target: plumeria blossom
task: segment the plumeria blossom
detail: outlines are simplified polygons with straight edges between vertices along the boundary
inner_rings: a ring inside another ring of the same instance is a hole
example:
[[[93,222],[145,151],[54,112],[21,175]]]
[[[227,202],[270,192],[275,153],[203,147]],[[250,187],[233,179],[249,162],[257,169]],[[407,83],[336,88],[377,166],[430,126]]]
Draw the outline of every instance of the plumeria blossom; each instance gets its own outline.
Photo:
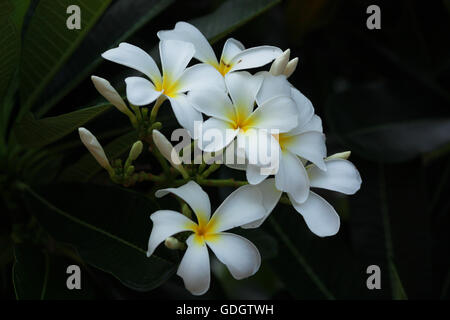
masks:
[[[322,170],[317,166],[313,164],[307,166],[306,170],[311,188],[320,188],[334,191],[349,195],[356,193],[360,188],[362,181],[359,173],[356,167],[349,161],[342,157],[348,156],[348,154],[339,154],[328,157],[324,162],[326,170]],[[322,237],[335,235],[338,231],[340,226],[340,219],[334,208],[324,199],[320,196],[312,191],[308,190],[308,197],[302,204],[295,201],[291,195],[289,197],[295,210],[301,214],[310,230],[315,234]],[[242,227],[246,228],[257,228],[264,222],[279,201],[282,193],[276,185],[276,178],[271,178],[264,181],[258,185],[263,195],[264,203],[266,210],[266,216],[260,220]]]
[[[282,54],[281,49],[271,46],[262,46],[246,49],[240,41],[230,38],[226,41],[222,51],[220,61],[218,61],[214,52],[208,41],[205,37],[197,28],[190,24],[185,22],[178,22],[173,30],[167,30],[159,31],[157,35],[162,40],[180,40],[192,43],[195,47],[195,58],[204,63],[212,66],[220,72],[224,76],[228,73],[234,71],[260,67],[272,61]]]
[[[208,196],[197,183],[191,181],[181,187],[158,190],[156,196],[161,197],[171,193],[185,201],[195,213],[196,222],[178,212],[169,210],[158,210],[150,216],[153,223],[152,231],[149,239],[147,256],[151,256],[158,245],[173,235],[184,231],[193,232],[186,240],[187,248],[176,273],[183,279],[186,288],[194,295],[204,294],[209,288],[210,282],[210,262],[207,247],[211,249],[219,260],[226,265],[232,275],[236,279],[246,278],[256,273],[260,266],[261,258],[258,249],[248,240],[240,236],[225,231],[251,222],[260,219],[265,215],[266,211],[262,203],[262,194],[257,187],[248,185],[241,187],[228,196],[211,217],[210,201]]]
[[[211,90],[207,92],[200,90],[193,91],[188,94],[188,98],[196,109],[211,117],[202,124],[200,132],[195,132],[199,137],[199,148],[207,152],[215,152],[221,150],[230,145],[234,146],[233,142],[236,137],[237,146],[245,153],[246,157],[252,159],[256,164],[259,151],[264,148],[275,150],[277,143],[275,137],[271,135],[271,131],[286,132],[297,125],[297,108],[293,99],[287,95],[278,95],[258,102],[257,95],[262,85],[263,77],[254,76],[246,71],[230,73],[225,76],[226,87],[231,98],[224,92]],[[255,102],[257,106],[254,110]],[[218,135],[211,134],[218,133]]]
[[[131,104],[138,106],[142,106],[150,104],[161,96],[168,98],[176,118],[180,125],[192,133],[193,131],[194,121],[202,121],[202,114],[194,109],[186,98],[186,91],[211,87],[216,87],[220,90],[224,90],[223,78],[211,66],[204,64],[199,64],[186,68],[195,53],[194,45],[187,42],[175,40],[168,40],[159,42],[159,48],[162,67],[162,75],[152,57],[143,50],[133,45],[126,43],[122,43],[116,48],[110,49],[102,54],[103,58],[132,68],[146,75],[151,80],[141,77],[129,77],[125,79],[127,97]]]

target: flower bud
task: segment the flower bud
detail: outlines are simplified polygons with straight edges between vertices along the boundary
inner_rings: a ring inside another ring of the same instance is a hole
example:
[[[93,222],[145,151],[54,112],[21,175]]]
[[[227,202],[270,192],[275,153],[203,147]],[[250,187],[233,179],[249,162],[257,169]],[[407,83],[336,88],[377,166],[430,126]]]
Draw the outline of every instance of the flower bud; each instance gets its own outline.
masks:
[[[137,159],[142,152],[143,148],[143,143],[140,141],[136,141],[133,145],[130,151],[129,156],[130,161],[133,161]]]
[[[80,137],[80,138],[82,142],[97,161],[101,166],[109,171],[112,169],[110,164],[108,160],[102,147],[94,135],[88,130],[84,128],[80,128],[78,129]]]
[[[346,160],[350,157],[351,153],[351,151],[344,151],[346,152],[337,153],[330,156],[325,159],[325,160],[338,159],[342,159]]]
[[[278,58],[276,58],[272,64],[269,72],[273,75],[275,76],[283,74],[287,65],[289,61],[290,53],[290,49],[288,49],[282,53]]]
[[[287,63],[286,67],[283,73],[287,78],[291,76],[296,69],[299,61],[298,56]]]
[[[178,154],[168,139],[156,129],[155,128],[152,132],[153,141],[160,152],[170,163],[172,166],[178,170],[184,170],[182,166],[182,162]]]
[[[95,87],[100,94],[120,111],[130,117],[134,117],[133,113],[129,110],[121,96],[118,93],[111,85],[107,80],[100,77],[95,76],[91,76],[91,79]]]
[[[185,248],[185,244],[181,242],[177,239],[173,237],[168,237],[165,241],[165,246],[170,249],[174,250],[181,249]]]

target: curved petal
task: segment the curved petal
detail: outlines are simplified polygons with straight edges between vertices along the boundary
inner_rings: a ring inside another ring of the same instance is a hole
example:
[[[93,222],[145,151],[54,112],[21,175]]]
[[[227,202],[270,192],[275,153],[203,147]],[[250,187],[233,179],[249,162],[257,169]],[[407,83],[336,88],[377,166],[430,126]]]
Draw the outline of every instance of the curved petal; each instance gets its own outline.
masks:
[[[281,132],[286,132],[293,128],[297,125],[297,110],[294,102],[292,98],[283,96],[284,97],[276,97],[267,101],[262,105],[255,109],[248,119],[248,122],[251,123],[252,127],[269,129],[277,129]]]
[[[220,232],[212,241],[208,240],[206,241],[208,245],[220,261],[227,266],[231,274],[235,279],[240,280],[252,276],[259,270],[261,263],[261,257],[259,252],[255,245],[245,238],[235,234]]]
[[[194,45],[188,42],[174,40],[164,40],[160,42],[159,47],[161,59],[162,68],[164,77],[164,81],[166,81],[166,77],[169,81],[175,81],[179,79],[183,73],[187,66],[190,61],[194,55],[195,51]]]
[[[203,90],[212,88],[216,88],[224,92],[226,91],[224,79],[222,75],[215,68],[210,65],[206,64],[198,64],[193,66],[186,69],[178,81],[178,92],[184,92],[194,90]]]
[[[265,209],[263,205],[261,192],[256,186],[246,185],[237,189],[228,196],[214,213],[209,223],[214,226],[214,231],[217,232],[225,231],[254,221],[262,218],[265,214]]]
[[[266,102],[276,97],[283,96],[291,96],[291,86],[284,75],[275,76],[267,72],[264,72],[264,79],[257,95],[256,100],[259,106],[263,105]]]
[[[326,170],[324,159],[326,156],[326,152],[325,135],[319,132],[311,131],[312,132],[307,132],[297,135],[288,137],[284,143],[284,147],[291,152],[315,164],[322,170]]]
[[[255,47],[244,50],[236,55],[231,62],[232,68],[231,66],[230,72],[240,70],[259,67],[264,65],[272,61],[282,54],[282,50],[276,47],[270,46],[258,46],[260,47]]]
[[[126,92],[128,101],[132,104],[138,106],[148,105],[157,99],[161,94],[161,92],[155,90],[155,86],[151,82],[144,78],[140,77],[129,77],[125,79],[126,85]]]
[[[287,151],[283,151],[281,158],[278,172],[275,176],[275,180],[277,189],[286,192],[291,196],[298,202],[300,203],[304,202],[307,198],[309,193],[309,187],[310,185],[308,176],[306,171],[303,165],[299,159],[293,154]]]
[[[198,221],[206,222],[210,220],[211,207],[209,197],[207,193],[196,183],[194,181],[190,181],[182,186],[177,188],[173,188],[161,189],[155,192],[155,196],[159,198],[163,197],[169,193],[172,193],[185,201],[192,209],[196,215]]]
[[[120,43],[118,47],[109,50],[103,53],[102,57],[113,62],[124,65],[128,67],[132,68],[141,72],[147,76],[155,83],[161,83],[162,81],[160,72],[155,62],[152,57],[143,50],[136,46],[126,43]]]
[[[298,122],[297,126],[302,127],[310,121],[313,116],[315,111],[313,106],[310,100],[303,95],[299,90],[293,87],[291,89],[291,95],[295,102],[297,107],[298,113]]]
[[[224,92],[215,88],[208,90],[195,90],[188,93],[188,99],[192,104],[194,108],[203,113],[209,116],[223,120],[232,123],[234,118],[234,108],[227,94]]]
[[[271,178],[267,179],[259,184],[257,186],[261,192],[263,197],[263,204],[266,210],[266,213],[264,217],[251,223],[240,226],[246,229],[251,229],[260,227],[270,214],[273,210],[277,204],[282,194],[282,192],[276,188],[275,183],[275,178]]]
[[[210,118],[204,122],[201,127],[201,131],[199,134],[201,138],[198,143],[200,149],[206,152],[215,152],[223,149],[233,141],[236,136],[239,129],[234,129],[230,123],[219,119],[214,118]]]
[[[229,65],[234,57],[245,49],[244,45],[239,41],[235,39],[231,38],[230,38],[225,42],[221,56],[221,61]]]
[[[261,169],[263,169],[259,166],[253,165],[254,164],[249,164],[246,169],[246,177],[248,182],[253,185],[256,185],[260,183],[265,180],[268,176],[268,175],[261,174]]]
[[[157,36],[162,40],[177,40],[189,42],[193,44],[195,48],[195,53],[194,57],[203,62],[210,64],[215,67],[218,66],[218,62],[214,52],[211,46],[208,41],[205,37],[197,28],[190,24],[182,21],[176,23],[174,30],[168,30],[158,31]]]
[[[292,203],[294,207],[303,217],[310,230],[315,234],[321,237],[331,236],[336,234],[340,227],[340,219],[334,208],[325,200],[321,197],[313,192],[311,192],[305,202],[300,204],[290,197]]]
[[[253,109],[255,103],[256,95],[261,85],[263,78],[260,76],[254,76],[247,72],[237,72],[226,74],[225,78],[225,82],[231,97],[237,116],[241,121],[246,119],[251,113]]]
[[[356,193],[360,188],[362,180],[358,171],[354,164],[347,160],[339,159],[334,159],[325,161],[326,171],[321,170],[315,166],[311,166],[307,170],[310,181],[311,187],[322,188],[339,192],[350,195]]]
[[[323,132],[322,122],[319,116],[315,115],[313,115],[313,116],[307,123],[302,126],[298,126],[293,129],[292,128],[289,132],[290,135],[303,134],[301,133],[312,131]]]
[[[187,96],[183,94],[180,94],[174,97],[168,97],[171,104],[172,109],[179,124],[189,132],[192,137],[194,134],[195,122],[201,123],[203,120],[202,114],[194,108],[190,102],[188,101]]]
[[[153,223],[152,229],[148,243],[147,257],[150,257],[159,244],[163,242],[166,238],[183,231],[187,231],[191,230],[195,227],[195,223],[180,213],[175,211],[167,210],[160,210],[153,213],[150,217]]]
[[[254,165],[260,167],[261,173],[263,175],[275,174],[278,169],[281,152],[278,142],[268,129],[249,129],[244,134],[241,130],[237,136],[237,151],[243,150],[245,152],[245,156],[248,161],[249,165]]]
[[[199,242],[194,240],[194,235],[191,235],[186,242],[188,247],[182,259],[177,271],[177,275],[183,279],[186,289],[194,295],[201,295],[208,291],[210,283],[210,264],[208,251],[205,242]]]

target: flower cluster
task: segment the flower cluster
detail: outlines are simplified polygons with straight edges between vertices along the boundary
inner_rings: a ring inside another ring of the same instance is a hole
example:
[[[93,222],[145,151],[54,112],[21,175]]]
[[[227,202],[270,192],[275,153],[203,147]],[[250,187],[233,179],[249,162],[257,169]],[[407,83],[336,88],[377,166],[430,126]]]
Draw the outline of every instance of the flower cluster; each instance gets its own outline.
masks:
[[[245,238],[226,231],[236,227],[257,228],[265,221],[284,194],[283,202],[290,203],[303,218],[310,230],[320,237],[331,236],[338,232],[340,225],[339,216],[331,205],[310,189],[321,188],[351,195],[360,189],[361,179],[357,169],[348,159],[350,151],[328,156],[321,120],[316,114],[312,103],[287,80],[297,67],[298,58],[290,59],[290,50],[283,51],[273,46],[261,46],[247,49],[237,40],[230,38],[225,43],[219,61],[207,40],[199,30],[186,22],[178,22],[173,30],[158,31],[161,72],[153,58],[140,48],[124,42],[102,54],[103,58],[137,70],[146,77],[131,76],[125,79],[128,106],[108,81],[93,75],[92,79],[97,90],[120,111],[129,117],[132,124],[138,131],[141,140],[149,143],[150,150],[161,164],[164,172],[160,175],[143,172],[136,173],[133,163],[141,154],[143,146],[140,140],[134,144],[124,165],[120,160],[110,163],[96,138],[87,129],[79,128],[80,138],[95,158],[109,173],[114,182],[129,186],[137,182],[149,180],[164,187],[156,192],[156,198],[171,193],[183,203],[181,212],[159,210],[150,215],[153,225],[148,245],[148,257],[163,241],[168,248],[186,250],[177,273],[184,281],[186,287],[192,294],[199,295],[208,291],[210,280],[209,247],[220,261],[226,265],[234,278],[241,279],[251,276],[259,269],[261,259],[257,248]],[[204,161],[197,167],[183,163],[179,153],[158,129],[163,125],[157,121],[158,110],[165,100],[169,102],[177,121],[195,141],[186,148],[198,148],[211,158],[221,152],[238,161],[227,161],[226,165],[237,170],[244,170],[247,181],[207,179],[209,175],[219,168],[221,164]],[[229,195],[212,215],[209,197],[201,186],[234,186],[239,188]],[[260,71],[253,74],[245,70],[262,67],[270,63],[270,71]],[[189,66],[194,58],[201,62]],[[181,174],[182,179],[174,179]]]

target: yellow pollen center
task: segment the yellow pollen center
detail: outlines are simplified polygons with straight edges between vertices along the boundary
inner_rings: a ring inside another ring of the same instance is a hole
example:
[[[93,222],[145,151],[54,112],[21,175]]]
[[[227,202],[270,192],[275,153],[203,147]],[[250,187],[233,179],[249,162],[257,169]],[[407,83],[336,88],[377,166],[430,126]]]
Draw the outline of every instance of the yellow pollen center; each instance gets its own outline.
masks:
[[[219,66],[217,68],[218,71],[224,76],[229,72],[233,65],[225,63],[223,60],[221,60]]]
[[[176,81],[172,81],[172,80],[168,75],[164,75],[162,83],[160,82],[156,82],[155,85],[155,89],[158,91],[162,91],[164,95],[168,96],[169,97],[175,97],[178,91],[179,85],[180,84]]]
[[[203,221],[203,219],[200,219],[198,224],[195,224],[195,225],[192,229],[195,235],[194,240],[201,244],[205,241],[213,241],[216,239],[217,235],[216,228],[216,224],[212,218],[209,222]]]

